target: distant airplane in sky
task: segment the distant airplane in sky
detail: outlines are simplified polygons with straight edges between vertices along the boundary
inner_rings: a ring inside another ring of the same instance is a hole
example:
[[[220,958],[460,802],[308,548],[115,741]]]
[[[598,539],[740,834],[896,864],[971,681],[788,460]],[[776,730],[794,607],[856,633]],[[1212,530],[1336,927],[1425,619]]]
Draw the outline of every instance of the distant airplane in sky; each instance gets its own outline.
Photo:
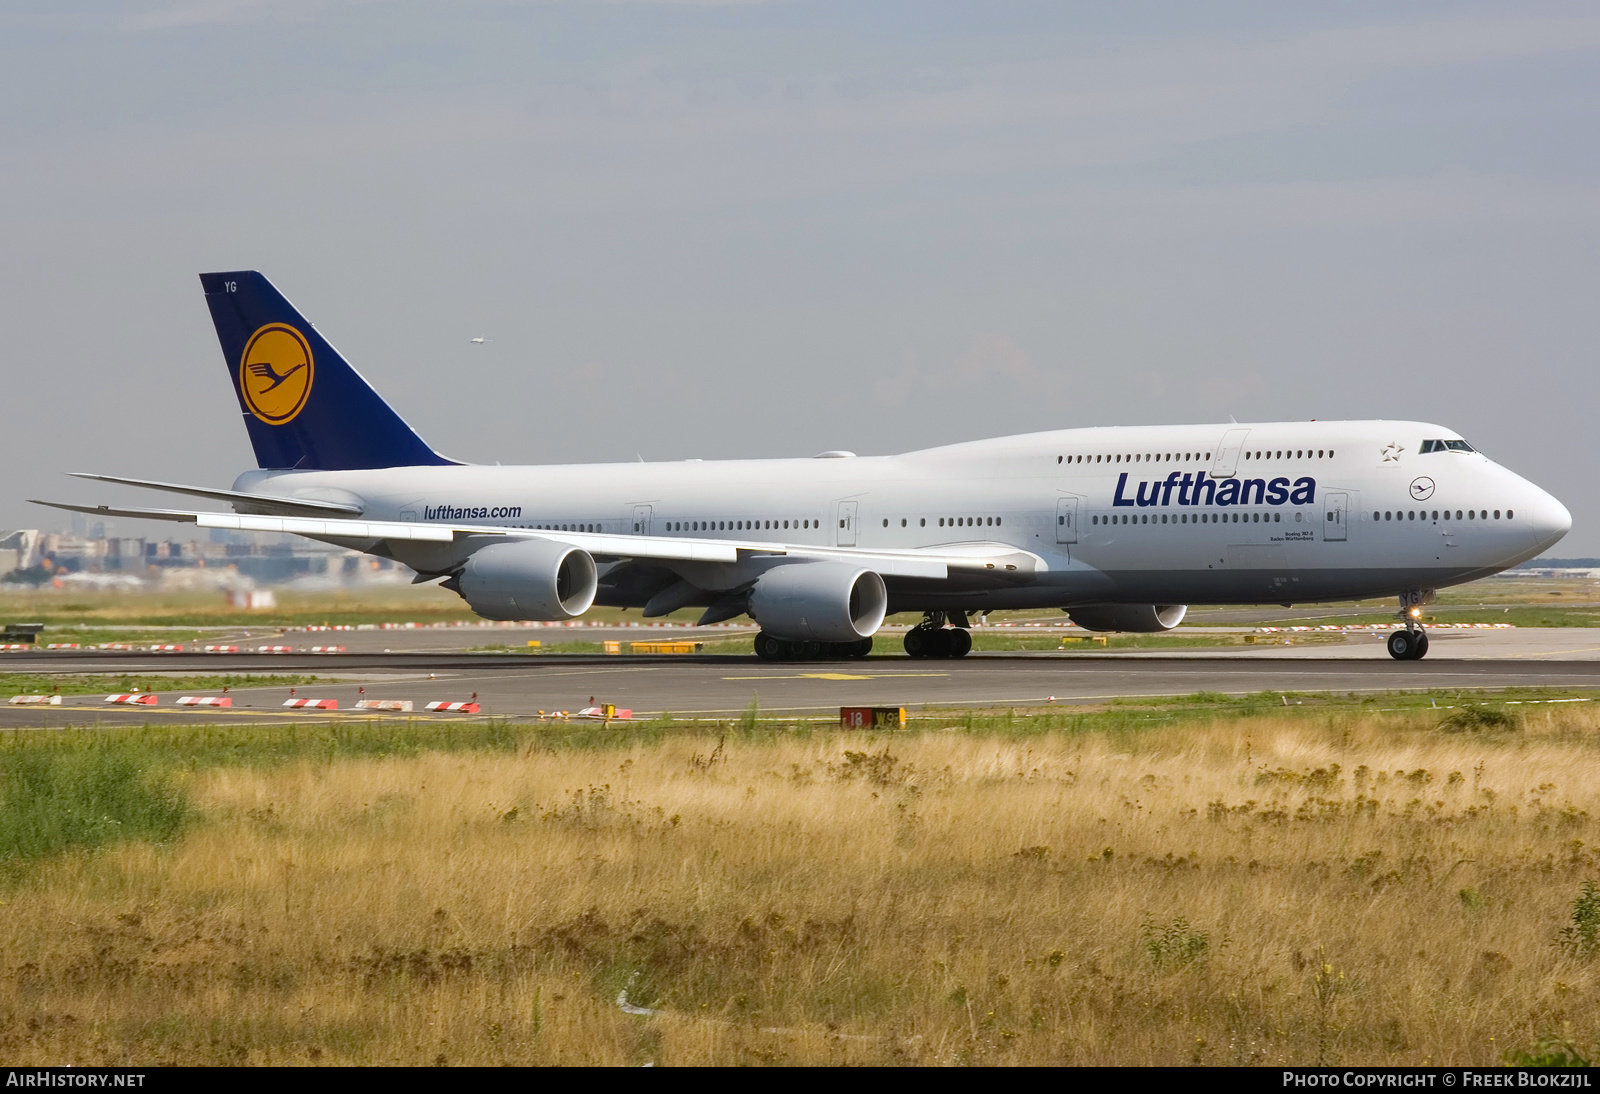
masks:
[[[748,614],[760,625],[755,651],[768,660],[865,656],[887,612],[922,613],[903,643],[913,657],[961,657],[971,650],[970,617],[990,610],[1059,608],[1090,630],[1152,632],[1177,627],[1189,604],[1291,604],[1398,596],[1401,626],[1387,637],[1390,655],[1414,661],[1429,649],[1417,616],[1436,588],[1484,578],[1546,551],[1571,529],[1570,512],[1550,494],[1484,456],[1446,427],[1414,421],[1330,421],[1064,429],[864,458],[839,449],[808,459],[473,467],[437,454],[260,273],[243,271],[200,276],[259,465],[226,490],[96,475],[88,477],[232,503],[233,513],[52,504],[81,513],[190,522],[200,527],[297,534],[396,560],[459,594],[479,615],[500,620],[565,620],[602,605],[640,608],[648,618],[697,605],[702,625]],[[495,393],[468,389],[466,399],[491,400]]]

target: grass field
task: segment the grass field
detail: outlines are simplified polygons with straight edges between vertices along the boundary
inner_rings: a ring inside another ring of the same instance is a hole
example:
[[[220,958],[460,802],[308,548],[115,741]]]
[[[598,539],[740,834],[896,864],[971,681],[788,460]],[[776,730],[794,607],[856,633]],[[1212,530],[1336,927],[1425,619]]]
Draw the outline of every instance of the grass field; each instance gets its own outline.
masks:
[[[720,724],[664,721],[620,728],[407,723],[6,734],[0,741],[0,1056],[16,1064],[70,1063],[1457,1063],[1592,1055],[1600,1035],[1600,863],[1600,707],[1531,692],[1496,696],[1215,696],[1028,713],[933,711],[897,734],[859,734],[757,717]]]

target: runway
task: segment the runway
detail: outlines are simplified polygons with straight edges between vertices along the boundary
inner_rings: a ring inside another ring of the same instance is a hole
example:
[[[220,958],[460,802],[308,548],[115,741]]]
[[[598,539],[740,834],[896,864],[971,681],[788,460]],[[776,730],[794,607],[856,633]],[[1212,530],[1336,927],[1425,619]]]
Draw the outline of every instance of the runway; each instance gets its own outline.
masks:
[[[95,674],[128,678],[161,697],[158,707],[107,707],[101,695],[67,697],[61,707],[0,707],[0,727],[39,727],[84,724],[385,717],[351,710],[357,698],[411,700],[419,716],[429,700],[460,701],[476,694],[485,715],[521,718],[582,709],[591,700],[633,710],[636,719],[658,715],[712,718],[739,713],[755,700],[766,713],[826,717],[844,705],[903,706],[913,710],[1099,703],[1122,697],[1182,695],[1202,691],[1242,694],[1262,691],[1363,693],[1435,689],[1528,687],[1600,690],[1600,633],[1524,630],[1475,641],[1470,635],[1436,641],[1428,659],[1408,664],[1390,660],[1378,640],[1362,637],[1338,645],[1181,652],[977,654],[960,661],[915,661],[902,656],[877,656],[857,661],[770,663],[747,656],[584,656],[431,652],[313,654],[159,654],[104,652],[31,652],[7,655],[0,665],[9,672]],[[288,687],[232,690],[233,710],[174,708],[177,692],[161,687],[164,676],[315,675],[341,682],[297,686],[296,697],[336,699],[337,712],[284,711]]]

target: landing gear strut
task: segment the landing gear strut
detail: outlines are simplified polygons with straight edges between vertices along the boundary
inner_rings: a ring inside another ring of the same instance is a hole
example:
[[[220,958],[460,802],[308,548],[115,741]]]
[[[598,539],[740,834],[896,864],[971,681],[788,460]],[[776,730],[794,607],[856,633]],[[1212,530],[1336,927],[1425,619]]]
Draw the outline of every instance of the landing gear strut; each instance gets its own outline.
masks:
[[[966,656],[973,647],[970,632],[961,626],[945,627],[946,615],[942,612],[929,612],[922,623],[907,632],[904,639],[905,652],[912,658],[960,658]]]
[[[1405,623],[1405,629],[1394,632],[1388,637],[1386,644],[1389,653],[1395,660],[1420,660],[1426,655],[1429,647],[1429,637],[1418,621],[1420,606],[1428,594],[1416,592],[1401,597],[1401,610],[1399,614]]]
[[[763,660],[784,661],[795,661],[837,659],[855,659],[867,657],[873,647],[873,639],[869,637],[854,642],[830,643],[779,639],[760,631],[755,637],[754,646],[757,656]]]

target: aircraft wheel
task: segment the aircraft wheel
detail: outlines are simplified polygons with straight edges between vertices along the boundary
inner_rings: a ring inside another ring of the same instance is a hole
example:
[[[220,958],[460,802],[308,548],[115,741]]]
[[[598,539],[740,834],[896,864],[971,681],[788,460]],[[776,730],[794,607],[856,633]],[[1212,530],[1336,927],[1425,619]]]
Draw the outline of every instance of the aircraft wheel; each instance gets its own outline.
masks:
[[[852,643],[844,644],[845,656],[856,659],[864,658],[871,653],[874,643],[873,638],[867,637]]]
[[[1419,660],[1426,656],[1429,646],[1429,640],[1427,632],[1418,630],[1414,636],[1414,651],[1411,657],[1412,660]]]
[[[795,644],[797,648],[797,659],[808,660],[818,660],[824,655],[825,644],[815,641],[803,641]]]
[[[1417,641],[1412,632],[1404,630],[1400,630],[1392,633],[1387,640],[1387,649],[1391,657],[1397,660],[1412,660],[1417,659],[1425,648],[1422,643]]]
[[[968,630],[956,628],[947,632],[947,651],[945,655],[950,658],[963,658],[972,650],[972,638]]]
[[[754,640],[755,653],[760,659],[770,661],[782,659],[784,643],[762,632],[758,632]]]
[[[928,652],[927,656],[935,658],[946,658],[952,656],[952,634],[958,632],[942,627],[930,630],[927,638]]]
[[[915,659],[920,659],[936,655],[932,651],[931,636],[935,633],[931,628],[920,626],[909,629],[903,639],[904,649],[908,656]]]

